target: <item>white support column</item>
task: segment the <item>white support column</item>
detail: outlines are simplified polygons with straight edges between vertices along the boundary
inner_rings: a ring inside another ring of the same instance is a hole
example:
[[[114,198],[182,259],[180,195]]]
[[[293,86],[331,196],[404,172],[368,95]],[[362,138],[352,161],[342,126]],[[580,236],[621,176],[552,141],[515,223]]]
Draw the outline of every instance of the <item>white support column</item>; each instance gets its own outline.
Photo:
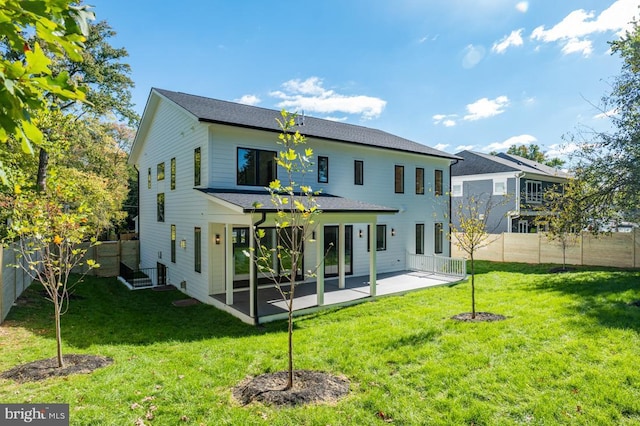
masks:
[[[344,223],[339,223],[339,233],[338,238],[339,244],[338,251],[339,276],[339,280],[338,284],[340,289],[345,289],[345,271],[346,267],[345,260],[345,248],[346,244],[345,235],[345,227]]]
[[[316,287],[317,303],[318,306],[324,306],[324,280],[325,276],[324,259],[324,225],[318,224],[316,231],[316,256],[317,260],[316,262],[318,266],[316,277],[317,289]]]
[[[234,304],[233,281],[235,263],[233,247],[233,226],[230,224],[225,224],[224,251],[225,249],[225,275],[226,297],[226,304],[230,305]]]
[[[376,283],[377,267],[376,263],[377,247],[377,219],[374,219],[370,225],[369,241],[370,259],[370,296],[376,296]]]
[[[255,230],[252,224],[249,229],[249,243],[250,251],[249,278],[249,311],[250,317],[255,318],[256,314],[253,301],[255,296],[255,292],[257,289],[257,283],[253,281],[255,281],[255,271],[256,267],[254,261],[256,257],[256,253],[252,250],[255,244]]]

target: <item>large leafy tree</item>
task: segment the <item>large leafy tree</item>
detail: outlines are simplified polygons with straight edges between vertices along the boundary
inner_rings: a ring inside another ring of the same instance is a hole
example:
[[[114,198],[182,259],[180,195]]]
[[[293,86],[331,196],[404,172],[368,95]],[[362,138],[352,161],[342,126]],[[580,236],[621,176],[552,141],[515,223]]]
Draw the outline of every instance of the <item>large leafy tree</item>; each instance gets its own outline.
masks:
[[[78,5],[74,0],[46,0],[34,1],[4,0],[0,12],[0,36],[5,47],[0,52],[0,141],[5,142],[11,137],[15,138],[24,152],[33,153],[33,143],[38,144],[43,140],[43,130],[34,123],[32,117],[35,112],[49,108],[51,103],[51,96],[64,101],[81,101],[85,99],[85,89],[76,85],[66,72],[54,73],[51,64],[51,57],[59,58],[65,56],[72,61],[81,61],[84,42],[89,32],[89,21],[95,17],[88,6]],[[0,163],[0,182],[7,184],[4,168]],[[38,42],[32,42],[31,35],[35,36]]]
[[[565,163],[565,161],[559,158],[548,158],[545,152],[536,144],[531,144],[527,145],[521,144],[523,145],[511,145],[507,151],[507,154],[511,154],[515,155],[535,161],[539,163],[547,165],[551,167],[562,167]]]
[[[602,110],[607,113],[613,125],[612,130],[603,132],[587,128],[569,136],[570,140],[578,144],[580,149],[576,154],[576,162],[575,177],[587,184],[587,190],[583,197],[589,214],[594,221],[608,222],[622,217],[636,221],[640,216],[640,29],[636,20],[632,32],[628,32],[620,39],[610,43],[612,53],[620,55],[622,62],[621,74],[612,82],[611,91],[602,98]]]

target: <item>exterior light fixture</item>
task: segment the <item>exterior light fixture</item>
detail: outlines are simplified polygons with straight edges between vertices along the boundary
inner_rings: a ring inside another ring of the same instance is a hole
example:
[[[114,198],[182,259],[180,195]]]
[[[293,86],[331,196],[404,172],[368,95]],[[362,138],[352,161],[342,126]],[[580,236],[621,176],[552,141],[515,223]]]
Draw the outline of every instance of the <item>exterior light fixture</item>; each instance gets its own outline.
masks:
[[[395,236],[396,234],[396,232],[394,228],[392,228],[391,231],[391,236]]]
[[[358,234],[359,238],[362,238],[363,237],[363,233],[362,229],[360,229]]]
[[[182,239],[180,242],[180,247],[184,249],[186,249],[186,243],[187,243],[185,239]]]
[[[220,245],[221,241],[221,237],[220,234],[215,234],[215,243],[216,245]]]

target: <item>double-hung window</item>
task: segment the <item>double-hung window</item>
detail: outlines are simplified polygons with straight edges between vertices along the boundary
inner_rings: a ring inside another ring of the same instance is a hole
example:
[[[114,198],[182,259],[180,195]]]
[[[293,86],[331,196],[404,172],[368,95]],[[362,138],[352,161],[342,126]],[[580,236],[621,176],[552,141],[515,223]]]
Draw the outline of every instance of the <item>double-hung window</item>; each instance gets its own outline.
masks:
[[[423,223],[417,223],[415,229],[415,253],[418,254],[424,254],[424,230],[425,228]]]
[[[201,148],[199,147],[194,149],[194,186],[200,186],[201,184]]]
[[[400,165],[395,165],[394,174],[394,189],[395,193],[404,193],[404,166]]]
[[[158,164],[157,165],[157,180],[159,181],[164,180],[165,176],[165,163],[163,162]]]
[[[434,226],[434,252],[435,254],[439,254],[443,253],[444,234],[443,229],[443,223],[439,222],[437,222]]]
[[[269,186],[270,182],[276,179],[276,152],[263,150],[244,148],[237,148],[237,184],[245,186]]]
[[[532,181],[526,180],[526,202],[535,203],[541,203],[543,196],[542,186],[542,182],[538,181]]]
[[[164,222],[165,220],[165,194],[163,193],[158,193],[157,196],[157,221],[160,222]]]
[[[434,179],[434,192],[436,196],[439,196],[444,194],[443,189],[443,171],[441,170],[435,170]]]
[[[424,188],[424,168],[416,168],[415,173],[415,193],[418,194],[423,194],[425,193]]]

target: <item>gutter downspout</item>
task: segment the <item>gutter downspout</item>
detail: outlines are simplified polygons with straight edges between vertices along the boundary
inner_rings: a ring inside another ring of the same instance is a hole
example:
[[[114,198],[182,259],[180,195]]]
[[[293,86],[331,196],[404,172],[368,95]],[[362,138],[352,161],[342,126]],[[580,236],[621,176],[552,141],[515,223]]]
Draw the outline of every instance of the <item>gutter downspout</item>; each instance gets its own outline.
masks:
[[[251,302],[253,305],[255,316],[254,321],[254,325],[259,325],[258,302],[258,270],[257,265],[254,265],[253,282],[253,299]],[[266,212],[262,211],[262,218],[253,224],[253,229],[254,235],[259,225],[260,225],[266,221]],[[258,251],[258,241],[254,236],[254,256]]]

